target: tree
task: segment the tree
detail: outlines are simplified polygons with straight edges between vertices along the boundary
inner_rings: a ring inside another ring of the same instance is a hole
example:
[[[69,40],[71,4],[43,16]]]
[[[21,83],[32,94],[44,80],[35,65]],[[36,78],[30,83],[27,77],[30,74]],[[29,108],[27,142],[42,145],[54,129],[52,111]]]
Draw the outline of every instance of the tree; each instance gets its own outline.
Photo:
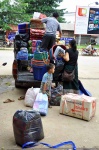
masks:
[[[15,3],[11,4],[10,0],[3,0],[2,2],[1,0],[0,7],[1,5],[0,9],[1,7],[0,12],[0,28],[2,28],[4,30],[9,30],[10,28],[9,24],[17,24],[23,21],[28,20],[28,16],[29,17],[27,14],[23,15],[21,15],[25,13],[26,4],[22,3],[22,0],[17,0],[13,2]]]
[[[52,16],[52,13],[56,11],[58,12],[60,16],[59,19],[60,22],[65,22],[65,18],[64,20],[63,15],[65,14],[65,10],[67,9],[56,9],[60,6],[58,5],[64,0],[23,0],[25,4],[26,2],[28,4],[26,8],[26,13],[30,14],[31,18],[34,12],[40,12],[46,14],[48,16]]]
[[[13,0],[13,3],[11,3],[11,0],[2,0],[0,3],[0,28],[4,29],[2,30],[6,30],[10,29],[9,23],[10,24],[17,24],[21,22],[29,22],[32,17],[33,17],[33,13],[36,12],[40,12],[46,14],[48,16],[52,16],[52,13],[56,11],[58,12],[60,16],[59,18],[59,22],[65,22],[65,18],[64,20],[63,16],[65,12],[65,9],[57,9],[59,5],[63,0]]]

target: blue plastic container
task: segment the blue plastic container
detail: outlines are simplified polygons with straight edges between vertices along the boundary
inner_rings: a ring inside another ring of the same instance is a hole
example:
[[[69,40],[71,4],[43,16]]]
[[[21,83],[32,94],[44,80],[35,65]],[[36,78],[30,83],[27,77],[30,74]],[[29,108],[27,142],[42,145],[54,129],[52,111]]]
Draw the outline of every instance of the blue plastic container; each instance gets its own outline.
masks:
[[[26,23],[21,23],[19,24],[18,25],[18,30],[20,34],[22,34],[26,33]]]
[[[28,32],[29,32],[30,24],[28,23],[21,23],[19,24],[18,25],[18,30],[20,34],[24,34]]]
[[[47,72],[46,65],[42,66],[37,66],[33,65],[32,67],[33,67],[34,81],[35,80],[41,81],[44,74]]]

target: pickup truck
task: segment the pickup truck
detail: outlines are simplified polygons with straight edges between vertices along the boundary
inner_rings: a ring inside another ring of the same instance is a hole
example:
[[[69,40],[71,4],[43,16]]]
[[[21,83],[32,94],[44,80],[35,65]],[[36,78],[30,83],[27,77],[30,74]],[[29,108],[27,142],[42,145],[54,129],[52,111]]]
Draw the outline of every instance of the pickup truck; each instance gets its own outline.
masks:
[[[15,86],[16,88],[23,87],[31,87],[31,86],[35,87],[39,87],[41,82],[41,81],[34,80],[33,72],[32,74],[30,71],[26,70],[19,70],[19,64],[16,58],[17,53],[18,51],[15,46],[15,39],[14,41],[14,59],[12,67],[12,73],[15,80]],[[30,28],[35,29],[44,30],[44,26],[42,22],[40,20],[36,20],[36,21],[32,19],[30,22]],[[30,35],[30,30],[28,34]],[[40,39],[41,41],[41,36]],[[29,61],[28,63],[30,63]]]
[[[3,47],[5,39],[5,34],[3,30],[0,30],[0,47]]]
[[[36,87],[40,87],[40,85],[41,81],[35,80],[34,79],[33,73],[29,73],[31,72],[27,70],[24,71],[19,69],[19,64],[16,58],[16,55],[18,51],[17,50],[15,46],[15,43],[14,46],[14,59],[12,67],[12,73],[15,80],[15,86],[16,88],[23,87],[32,87],[30,86]],[[30,20],[30,33],[31,31],[31,27],[33,30],[33,32],[35,35],[34,30],[35,29],[39,30],[37,31],[42,30],[41,32],[44,31],[45,28],[43,23],[40,21],[39,20],[35,22],[36,21],[32,19],[32,20],[31,22]],[[55,50],[58,45],[54,45],[56,46],[53,46],[52,50],[53,52],[51,53],[54,53]],[[65,50],[67,48],[63,45],[59,45]],[[52,82],[56,83],[59,81],[54,81]],[[41,37],[40,35],[40,39],[41,41]],[[28,63],[30,63],[29,61],[31,60],[29,60]],[[38,32],[37,35],[39,35]],[[32,24],[31,23],[32,22]]]

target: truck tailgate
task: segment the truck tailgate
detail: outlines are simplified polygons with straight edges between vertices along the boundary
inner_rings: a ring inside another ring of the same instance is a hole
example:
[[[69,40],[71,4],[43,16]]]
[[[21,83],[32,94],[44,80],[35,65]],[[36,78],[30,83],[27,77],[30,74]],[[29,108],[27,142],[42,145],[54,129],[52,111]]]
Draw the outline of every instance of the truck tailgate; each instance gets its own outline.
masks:
[[[27,71],[21,71],[23,72],[18,72],[17,77],[17,82],[23,84],[24,85],[28,85],[36,87],[40,87],[40,85],[41,81],[35,80],[34,79],[33,73],[31,73]]]

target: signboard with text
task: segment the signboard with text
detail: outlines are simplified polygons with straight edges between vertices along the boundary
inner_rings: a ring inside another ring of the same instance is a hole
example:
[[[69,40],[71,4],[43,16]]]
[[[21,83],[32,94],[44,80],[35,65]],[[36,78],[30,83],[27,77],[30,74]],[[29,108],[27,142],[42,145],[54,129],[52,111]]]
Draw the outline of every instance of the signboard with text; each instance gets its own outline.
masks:
[[[99,34],[99,8],[95,7],[87,7],[89,6],[85,7],[77,6],[76,11],[76,13],[75,18],[76,16],[75,23],[75,34]]]

